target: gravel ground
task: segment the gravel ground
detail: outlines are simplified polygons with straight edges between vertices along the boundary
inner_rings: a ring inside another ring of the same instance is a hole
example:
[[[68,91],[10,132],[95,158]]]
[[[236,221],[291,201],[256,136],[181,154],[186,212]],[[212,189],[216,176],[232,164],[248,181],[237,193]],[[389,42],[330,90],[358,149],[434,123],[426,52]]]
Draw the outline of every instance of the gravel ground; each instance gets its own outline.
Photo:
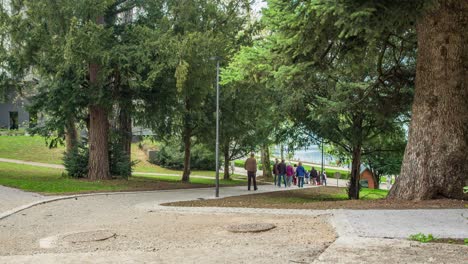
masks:
[[[152,198],[153,194],[129,194],[89,197],[60,201],[32,208],[0,221],[0,256],[42,254],[30,259],[31,263],[50,263],[47,256],[51,257],[64,253],[88,254],[92,252],[124,251],[141,252],[155,252],[166,263],[182,262],[187,263],[283,263],[291,261],[310,263],[335,240],[336,236],[331,225],[328,224],[327,216],[275,215],[241,214],[211,213],[185,213],[141,210],[135,206]],[[62,238],[71,232],[88,231],[107,230],[116,234],[115,237],[97,242],[66,243]],[[277,227],[269,231],[260,233],[231,233],[225,230],[226,226],[234,224],[257,223],[274,223]],[[0,262],[11,262],[19,256],[0,258]],[[49,248],[41,248],[41,239],[45,239],[55,243],[43,244]]]

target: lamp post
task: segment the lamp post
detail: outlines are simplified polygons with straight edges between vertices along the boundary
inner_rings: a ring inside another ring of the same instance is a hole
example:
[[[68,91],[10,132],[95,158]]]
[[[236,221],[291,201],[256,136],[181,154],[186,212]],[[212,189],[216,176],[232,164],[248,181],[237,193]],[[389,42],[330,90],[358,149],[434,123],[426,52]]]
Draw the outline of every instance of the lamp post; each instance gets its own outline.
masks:
[[[212,60],[216,61],[216,148],[215,152],[216,158],[215,156],[216,162],[216,170],[215,185],[216,183],[215,192],[215,197],[219,197],[219,66],[220,58],[216,56],[217,57],[211,57],[210,60]]]

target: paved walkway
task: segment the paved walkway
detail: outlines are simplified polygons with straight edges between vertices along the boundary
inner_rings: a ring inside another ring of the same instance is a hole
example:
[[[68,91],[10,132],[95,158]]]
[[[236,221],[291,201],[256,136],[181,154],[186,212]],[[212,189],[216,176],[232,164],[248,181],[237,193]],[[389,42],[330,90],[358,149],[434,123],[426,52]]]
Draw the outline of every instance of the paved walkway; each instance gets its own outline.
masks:
[[[45,196],[35,193],[27,192],[19,190],[20,189],[11,188],[0,185],[0,213],[5,212],[20,206],[42,200],[46,198]]]
[[[335,229],[338,239],[315,258],[314,263],[374,263],[378,262],[395,263],[467,263],[468,247],[452,245],[429,245],[403,240],[412,234],[421,233],[432,234],[437,237],[468,238],[468,209],[400,210],[295,210],[239,208],[193,208],[160,206],[161,203],[177,201],[214,198],[214,188],[193,189],[128,193],[117,193],[70,196],[63,200],[35,206],[0,220],[0,253],[0,263],[142,263],[173,263],[166,258],[176,255],[180,257],[172,260],[182,263],[191,263],[198,260],[208,263],[267,263],[276,251],[260,251],[256,258],[245,258],[238,254],[230,255],[225,250],[216,257],[212,256],[213,249],[186,251],[198,243],[189,239],[192,246],[172,235],[185,226],[188,237],[193,230],[210,228],[212,224],[200,224],[196,227],[186,226],[196,219],[225,219],[225,221],[249,221],[255,217],[262,217],[266,219],[290,219],[297,222],[298,227],[308,230],[315,227],[301,226],[307,221],[299,217],[310,217],[306,219],[328,219]],[[34,249],[44,237],[80,230],[107,229],[117,229],[124,234],[119,241],[127,243],[131,235],[135,236],[130,248],[109,243],[107,248],[87,248],[77,252],[69,249],[49,251],[42,249]],[[0,186],[0,210],[4,212],[14,207],[50,198],[35,194]],[[148,232],[160,228],[167,228],[166,233],[153,237],[163,244],[158,253],[139,246],[143,237],[148,237]],[[251,194],[244,186],[219,188],[221,197]],[[256,193],[288,190],[296,188],[281,188],[271,185],[262,185]],[[219,242],[216,237],[225,234],[217,231],[208,233],[215,239],[205,243],[215,246]],[[243,244],[231,249],[236,252],[246,248]],[[146,219],[146,225],[139,227],[140,219]],[[289,262],[309,263],[299,259],[293,259]],[[159,219],[162,226],[150,224]],[[46,165],[28,162],[19,164],[38,165]],[[339,179],[338,184],[342,186],[347,182]],[[268,239],[257,245],[269,244]],[[329,179],[329,186],[337,180]],[[191,238],[197,240],[202,239],[204,236]],[[315,230],[316,234],[320,235],[321,230]],[[238,242],[239,236],[231,239]],[[247,243],[256,243],[249,239]],[[312,241],[318,238],[310,237]]]

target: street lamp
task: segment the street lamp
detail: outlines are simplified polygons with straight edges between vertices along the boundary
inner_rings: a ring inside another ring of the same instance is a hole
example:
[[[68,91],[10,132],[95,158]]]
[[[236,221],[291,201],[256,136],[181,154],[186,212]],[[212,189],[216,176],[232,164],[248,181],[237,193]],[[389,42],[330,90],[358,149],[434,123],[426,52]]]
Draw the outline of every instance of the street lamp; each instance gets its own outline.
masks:
[[[216,165],[216,178],[215,183],[216,181],[215,193],[215,197],[219,197],[219,69],[220,57],[216,56],[215,57],[211,57],[210,60],[216,61],[216,149],[215,153]]]

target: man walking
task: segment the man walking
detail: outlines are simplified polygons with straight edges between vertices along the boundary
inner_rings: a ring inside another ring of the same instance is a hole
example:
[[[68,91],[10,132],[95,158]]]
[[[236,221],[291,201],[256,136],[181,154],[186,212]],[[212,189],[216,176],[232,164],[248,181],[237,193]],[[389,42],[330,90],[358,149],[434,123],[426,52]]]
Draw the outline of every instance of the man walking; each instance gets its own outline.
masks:
[[[254,188],[255,192],[257,190],[256,177],[257,167],[257,163],[253,153],[251,153],[250,158],[247,159],[244,165],[245,170],[247,170],[248,180],[248,189],[250,192],[251,184],[252,179],[253,181]]]
[[[277,165],[278,175],[278,181],[277,183],[278,187],[281,187],[281,180],[282,178],[285,186],[286,187],[287,187],[286,178],[286,167],[285,160],[283,159],[280,161],[282,162]]]

